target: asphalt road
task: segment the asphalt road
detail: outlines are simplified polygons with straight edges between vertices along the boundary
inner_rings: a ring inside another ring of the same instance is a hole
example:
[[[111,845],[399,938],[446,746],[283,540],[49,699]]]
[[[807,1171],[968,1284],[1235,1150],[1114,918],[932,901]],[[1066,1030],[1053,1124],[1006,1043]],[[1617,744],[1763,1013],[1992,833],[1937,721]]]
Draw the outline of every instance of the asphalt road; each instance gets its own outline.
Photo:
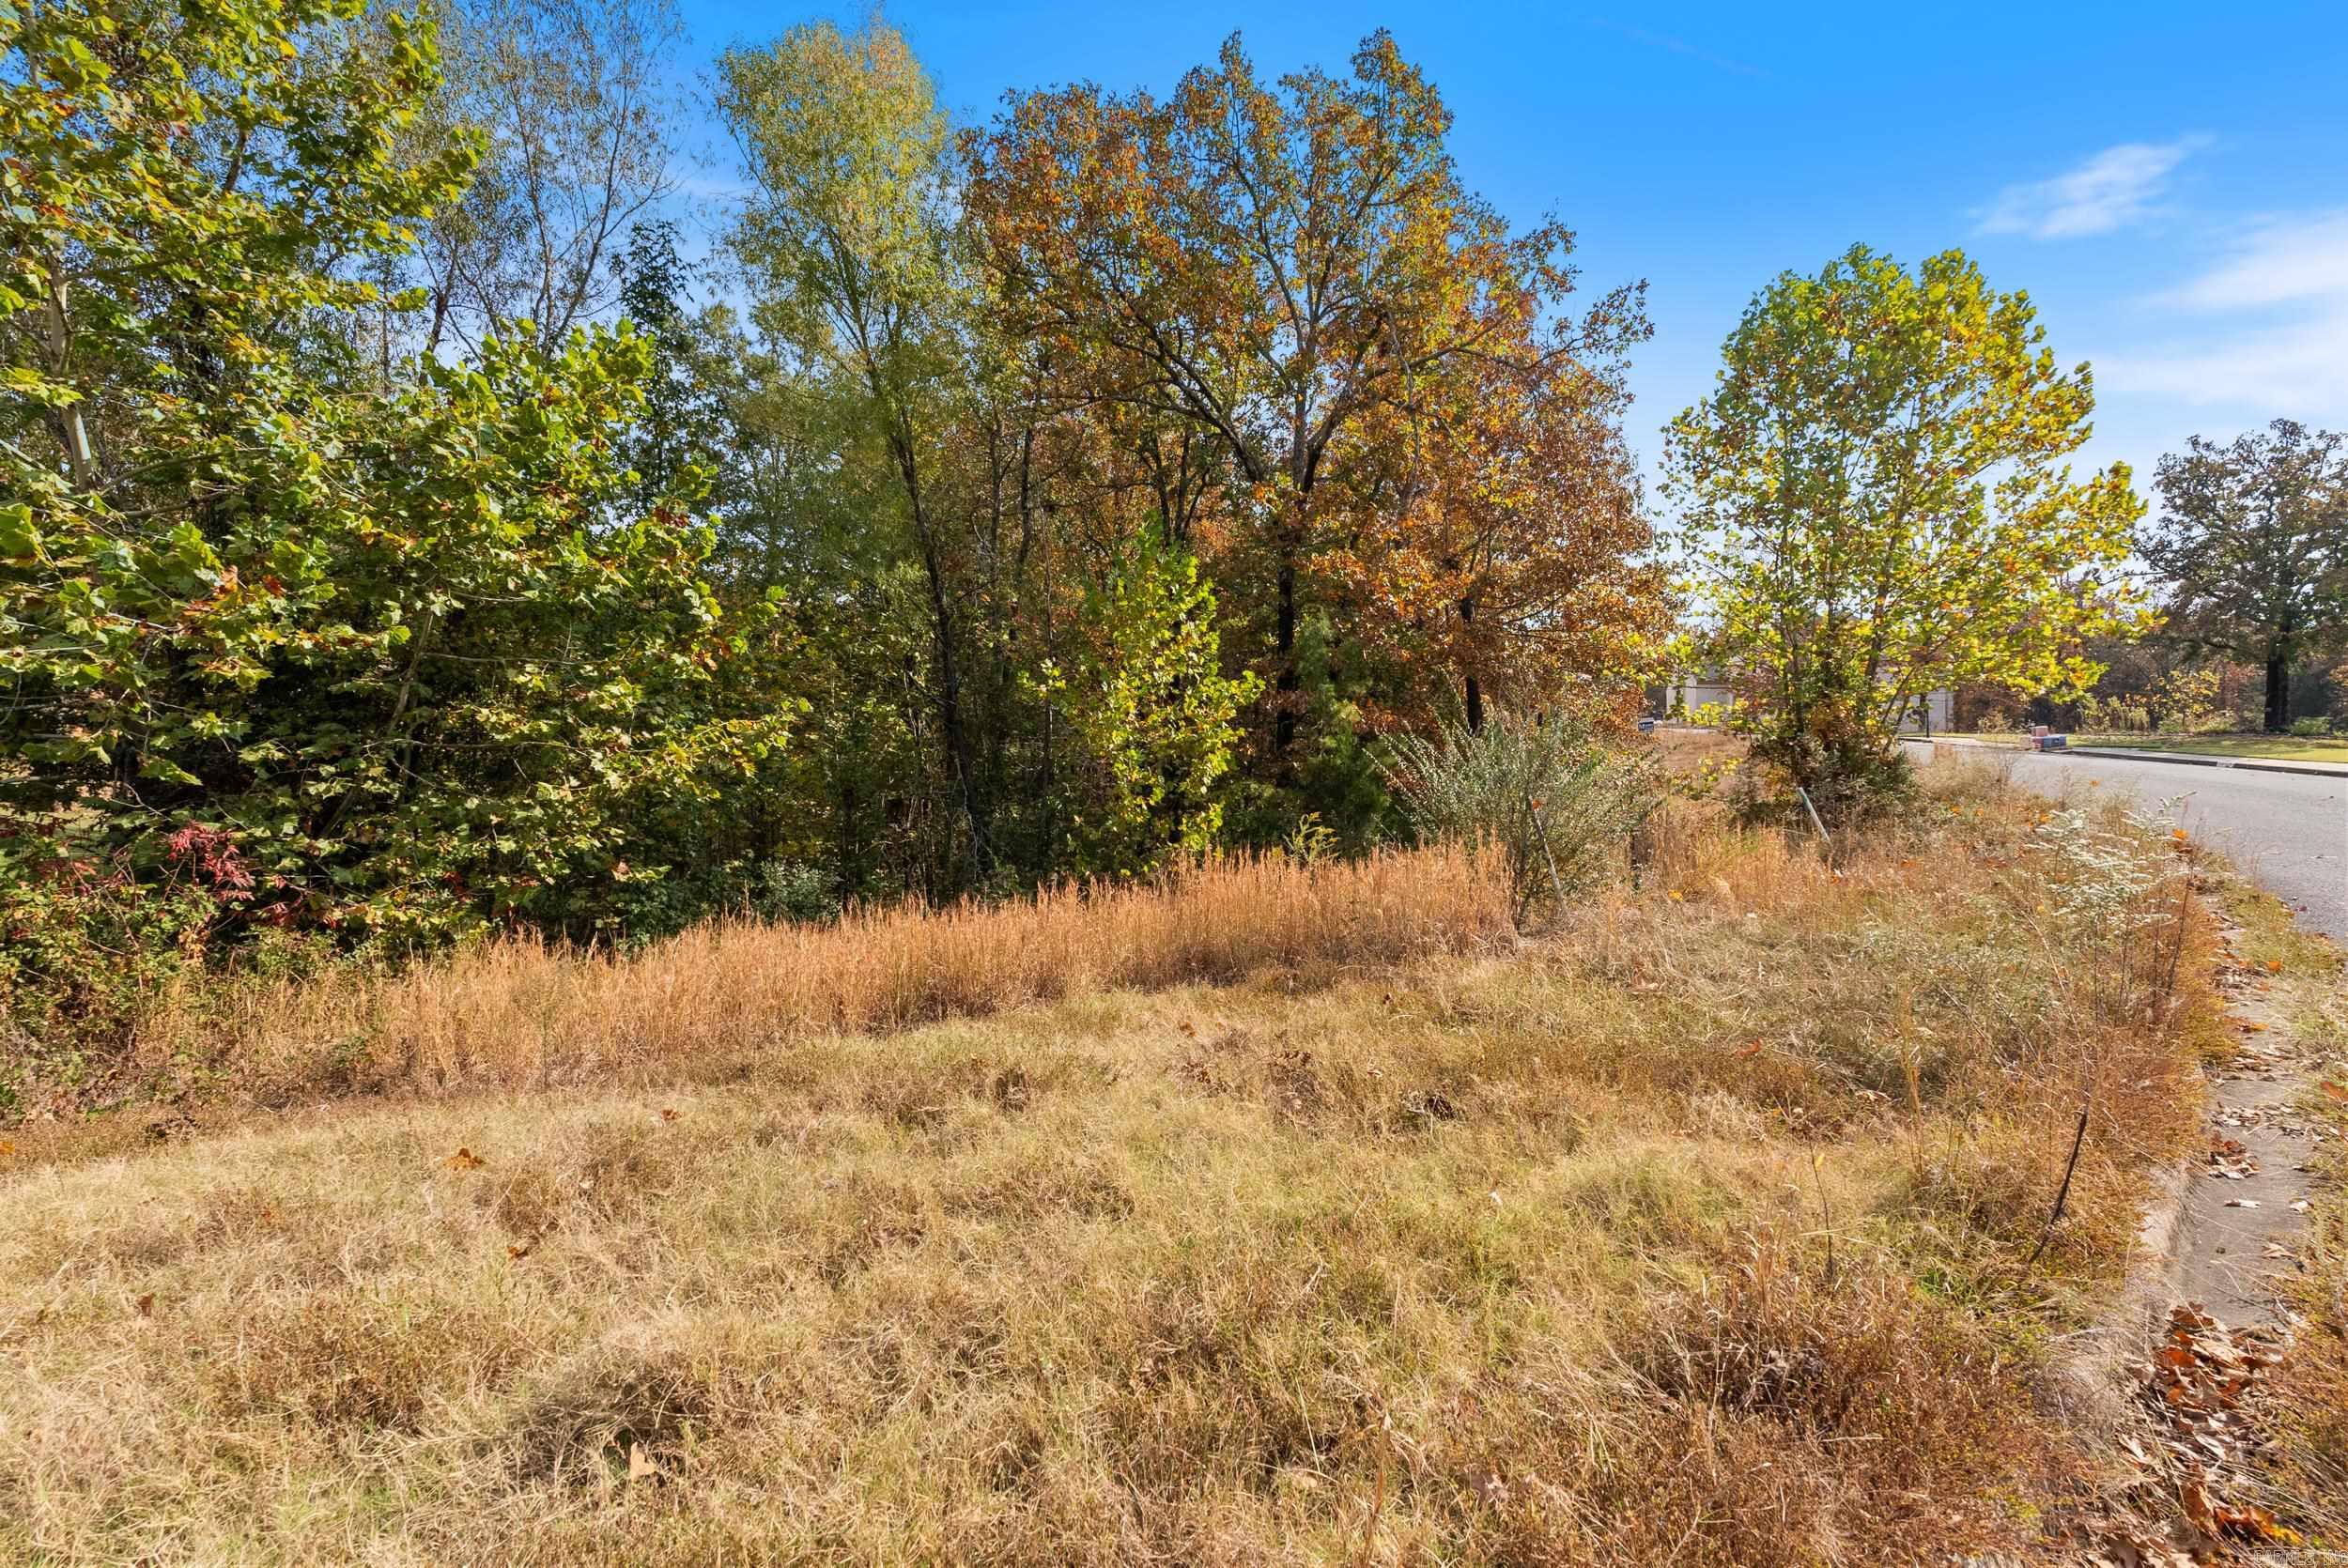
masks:
[[[2224,854],[2265,889],[2291,904],[2304,925],[2348,944],[2348,777],[2331,777],[2047,753],[2016,753],[2010,755],[2015,781],[2057,797],[2096,782],[2104,789],[2129,789],[2149,806],[2174,801],[2180,825]]]

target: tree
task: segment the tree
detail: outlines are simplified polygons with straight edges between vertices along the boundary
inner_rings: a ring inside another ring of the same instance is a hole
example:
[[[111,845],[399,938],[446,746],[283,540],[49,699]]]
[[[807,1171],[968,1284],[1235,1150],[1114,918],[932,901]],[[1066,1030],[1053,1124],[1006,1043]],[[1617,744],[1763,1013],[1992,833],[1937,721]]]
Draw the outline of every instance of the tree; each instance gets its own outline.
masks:
[[[645,510],[676,493],[688,469],[714,467],[724,434],[724,420],[703,352],[705,342],[691,309],[690,292],[696,270],[679,256],[677,225],[668,220],[651,220],[635,226],[618,263],[620,313],[647,339],[653,361],[641,412],[622,449],[626,464],[636,474],[635,498]]]
[[[740,146],[754,188],[731,243],[749,273],[761,319],[817,374],[852,393],[890,469],[922,573],[928,603],[939,745],[981,875],[995,853],[965,696],[958,608],[950,585],[951,521],[938,484],[936,441],[951,419],[955,371],[973,358],[972,311],[955,228],[946,123],[927,77],[901,37],[877,21],[851,36],[827,22],[800,25],[766,48],[729,51],[719,61],[719,106]]]
[[[2112,582],[2141,509],[2122,464],[2077,482],[2062,460],[2087,440],[2093,398],[2089,367],[2061,373],[2025,294],[1997,294],[1961,252],[1934,255],[1915,272],[1860,245],[1813,278],[1785,273],[1756,298],[1726,343],[1719,390],[1667,428],[1668,491],[1682,506],[1681,542],[1711,616],[1711,653],[1736,669],[1748,695],[1738,715],[1762,757],[1834,807],[1862,806],[1867,785],[1899,769],[1893,738],[1902,718],[1934,688],[1989,680],[2027,694],[2086,685],[2096,673],[2081,639],[2134,623],[2132,596]]]
[[[1257,692],[1252,672],[1230,678],[1221,672],[1213,592],[1199,581],[1195,561],[1145,541],[1105,591],[1085,607],[1090,636],[1070,669],[1047,659],[1034,682],[1039,696],[1061,707],[1083,761],[1071,835],[1076,869],[1129,875],[1152,869],[1170,853],[1197,853],[1213,847],[1222,820],[1216,787],[1231,764],[1232,717]]]
[[[1,479],[21,528],[30,508],[100,508],[148,519],[146,491],[203,484],[205,460],[228,458],[276,391],[272,379],[301,353],[304,324],[378,302],[378,290],[337,269],[396,254],[415,225],[463,189],[478,143],[458,135],[429,158],[409,161],[394,151],[439,79],[433,34],[389,15],[378,48],[362,48],[350,27],[363,0],[241,0],[193,9],[153,0],[102,6],[46,4],[1,10],[0,156],[0,344],[8,370],[0,387]]]
[[[675,189],[671,141],[679,109],[669,78],[683,30],[672,0],[462,0],[448,11],[448,84],[434,100],[423,134],[471,134],[482,146],[481,161],[461,200],[437,214],[413,258],[429,294],[423,346],[433,353],[449,338],[470,353],[489,334],[511,339],[524,331],[542,347],[551,347],[616,303],[623,275],[613,265],[632,231]]]
[[[1481,729],[1488,698],[1528,713],[1568,702],[1588,719],[1609,703],[1634,699],[1645,653],[1665,633],[1666,582],[1663,569],[1644,558],[1654,542],[1618,418],[1628,397],[1617,371],[1551,337],[1462,359],[1424,392],[1420,411],[1396,410],[1387,438],[1367,440],[1346,482],[1373,488],[1346,542],[1332,554],[1331,570],[1361,610],[1359,634],[1370,657],[1391,668],[1386,684],[1408,723],[1423,731],[1456,705],[1471,733]]]
[[[1475,356],[1525,348],[1524,324],[1555,311],[1573,285],[1569,232],[1553,222],[1517,236],[1460,182],[1444,143],[1451,116],[1434,89],[1382,32],[1363,41],[1345,78],[1308,69],[1265,85],[1234,36],[1214,66],[1193,69],[1166,102],[1080,86],[1020,97],[990,135],[974,142],[970,199],[1012,318],[1058,374],[1081,376],[1085,396],[1132,406],[1213,445],[1228,476],[1234,527],[1224,599],[1254,620],[1268,645],[1274,767],[1285,775],[1305,699],[1299,641],[1320,558],[1345,530],[1329,482],[1370,438],[1414,417],[1444,371]],[[1558,351],[1609,354],[1645,332],[1636,288],[1603,297]]]
[[[2263,725],[2271,732],[2288,727],[2291,670],[2306,658],[2340,647],[2348,638],[2348,438],[2278,418],[2266,433],[2246,433],[2224,446],[2194,437],[2186,453],[2163,457],[2155,479],[2165,505],[2162,516],[2142,532],[2138,546],[2145,561],[2170,583],[2167,626],[2190,653],[2221,653],[2260,664],[2264,669]]]
[[[22,74],[0,78],[8,269],[0,286],[0,664],[11,699],[0,715],[0,879],[38,878],[80,863],[167,882],[185,843],[241,876],[238,918],[434,938],[488,918],[520,918],[583,934],[618,918],[663,866],[629,856],[626,827],[652,796],[698,797],[778,739],[790,713],[717,701],[712,671],[762,631],[754,616],[724,617],[701,570],[710,541],[677,497],[632,510],[614,444],[639,416],[648,356],[633,333],[576,335],[552,350],[487,339],[469,367],[425,363],[395,396],[357,372],[339,324],[383,302],[346,264],[396,251],[409,227],[462,186],[466,151],[408,163],[397,149],[435,71],[430,32],[387,18],[388,45],[355,27],[356,3],[229,3],[100,12],[53,5],[8,14]]]

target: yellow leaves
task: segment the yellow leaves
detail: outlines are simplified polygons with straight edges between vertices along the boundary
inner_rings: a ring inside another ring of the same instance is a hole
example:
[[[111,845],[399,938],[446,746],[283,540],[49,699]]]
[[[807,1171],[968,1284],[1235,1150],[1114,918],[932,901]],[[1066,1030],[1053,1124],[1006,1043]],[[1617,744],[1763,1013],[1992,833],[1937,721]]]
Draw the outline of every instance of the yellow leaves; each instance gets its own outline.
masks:
[[[2214,1511],[2214,1519],[2218,1531],[2249,1540],[2270,1542],[2285,1545],[2298,1545],[2304,1539],[2298,1532],[2280,1525],[2269,1510],[2255,1504],[2247,1504],[2241,1507],[2218,1506]]]

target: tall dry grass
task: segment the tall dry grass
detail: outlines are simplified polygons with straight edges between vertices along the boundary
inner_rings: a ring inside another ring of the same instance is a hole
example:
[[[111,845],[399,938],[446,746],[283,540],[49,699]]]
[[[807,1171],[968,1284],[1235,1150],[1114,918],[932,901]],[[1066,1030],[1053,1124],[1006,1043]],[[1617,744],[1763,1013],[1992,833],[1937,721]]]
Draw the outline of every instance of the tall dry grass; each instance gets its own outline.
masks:
[[[888,1031],[1107,988],[1224,982],[1266,970],[1333,969],[1475,948],[1513,934],[1505,872],[1489,854],[1444,846],[1314,865],[1288,856],[1214,858],[1148,884],[1072,885],[1016,901],[864,909],[824,926],[719,920],[625,956],[510,939],[412,968],[202,994],[159,1008],[142,1035],[141,1055],[190,1082],[277,1099],[312,1092],[433,1092],[647,1081],[692,1060],[735,1057],[820,1032]]]
[[[2200,1021],[2216,997],[2208,919],[2164,927],[2162,888],[2194,858],[2153,835],[2124,845],[2148,891],[2124,920],[2074,916],[2060,895],[2092,874],[2037,833],[2044,807],[1975,780],[1938,797],[1934,815],[1823,860],[1812,843],[1684,805],[1661,821],[1645,886],[1603,890],[1548,938],[1498,957],[1429,957],[1319,984],[1079,991],[1425,952],[1506,930],[1456,857],[1355,868],[1228,868],[1211,886],[864,921],[839,933],[718,929],[627,961],[498,950],[304,1005],[277,1028],[365,1028],[384,1083],[449,1053],[448,1072],[630,1076],[640,1049],[661,1085],[474,1095],[212,1127],[118,1159],[0,1161],[0,1560],[70,1561],[1271,1563],[1862,1564],[2040,1559],[2043,1520],[2093,1484],[2041,1401],[2051,1338],[2093,1315],[2130,1259],[2149,1172],[2195,1146]],[[2037,1253],[2079,1104],[2095,1114],[2062,1225]],[[739,1077],[667,1079],[665,1064],[736,1040],[749,1052]],[[947,1021],[901,1033],[839,1031],[845,1018]],[[978,1020],[950,1016],[1040,992],[1061,1000]]]

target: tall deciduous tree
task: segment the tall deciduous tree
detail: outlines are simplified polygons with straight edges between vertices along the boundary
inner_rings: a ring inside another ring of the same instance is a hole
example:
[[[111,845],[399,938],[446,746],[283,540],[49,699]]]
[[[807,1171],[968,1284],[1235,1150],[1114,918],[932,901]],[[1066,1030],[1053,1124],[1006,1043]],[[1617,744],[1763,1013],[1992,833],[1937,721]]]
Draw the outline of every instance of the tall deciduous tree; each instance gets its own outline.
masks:
[[[1853,789],[1895,765],[1896,726],[1931,690],[1987,679],[2026,693],[2083,685],[2096,673],[2080,641],[2130,622],[2130,597],[2112,584],[2141,508],[2122,464],[2078,481],[2062,460],[2089,438],[2093,394],[2089,367],[2060,370],[2026,295],[1997,293],[1961,252],[1934,255],[1913,272],[1861,245],[1812,278],[1786,273],[1757,297],[1726,344],[1719,391],[1670,425],[1665,468],[1684,516],[1684,543],[1714,621],[1712,652],[1737,668],[1749,698],[1738,715],[1766,758],[1832,804],[1858,804]]]
[[[1233,37],[1214,66],[1192,70],[1166,101],[1074,87],[1024,96],[976,147],[971,199],[1015,318],[1056,367],[1090,367],[1092,393],[1162,416],[1215,443],[1235,483],[1237,546],[1263,562],[1228,595],[1259,618],[1274,695],[1273,753],[1285,769],[1302,704],[1298,638],[1318,558],[1344,526],[1327,501],[1331,479],[1375,422],[1387,433],[1398,409],[1416,413],[1430,386],[1460,361],[1524,345],[1523,323],[1555,309],[1572,285],[1569,233],[1553,222],[1519,235],[1462,186],[1444,143],[1451,116],[1434,89],[1383,32],[1363,41],[1345,78],[1305,69],[1267,85]],[[1588,345],[1604,353],[1645,330],[1636,289],[1605,296],[1583,327]]]
[[[2267,433],[2248,433],[2224,445],[2195,437],[2186,453],[2163,457],[2155,480],[2164,501],[2163,515],[2142,531],[2138,547],[2146,561],[2170,583],[2167,624],[2192,653],[2220,652],[2264,667],[2263,724],[2272,732],[2287,726],[2291,673],[2298,662],[2348,642],[2348,438],[2278,419]]]
[[[250,869],[244,916],[431,935],[490,915],[528,916],[581,932],[618,917],[662,869],[623,841],[651,794],[695,795],[778,738],[782,714],[725,708],[710,697],[712,668],[759,627],[726,627],[700,566],[710,542],[672,500],[629,509],[612,447],[641,409],[646,349],[633,334],[577,335],[557,348],[489,344],[469,367],[429,364],[396,396],[359,374],[339,333],[311,329],[381,302],[346,263],[397,249],[407,228],[461,188],[468,150],[409,163],[397,149],[436,73],[430,31],[391,20],[386,41],[357,29],[358,0],[224,0],[220,5],[0,9],[17,69],[0,76],[0,227],[8,240],[0,292],[0,754],[28,765],[0,773],[0,881],[83,861],[157,877],[190,827]]]
[[[922,572],[931,623],[933,671],[939,746],[981,871],[995,853],[965,687],[959,607],[951,588],[951,518],[943,500],[936,450],[973,356],[973,312],[953,210],[947,124],[927,77],[900,35],[876,22],[853,36],[826,22],[798,26],[767,47],[730,51],[721,58],[719,106],[735,134],[754,186],[732,241],[758,293],[761,320],[801,354],[813,371],[852,391],[886,456]]]
[[[1421,407],[1396,409],[1348,469],[1347,484],[1368,488],[1331,567],[1360,612],[1359,634],[1367,652],[1394,669],[1387,683],[1406,722],[1424,732],[1456,702],[1471,733],[1482,728],[1488,698],[1531,712],[1566,700],[1587,716],[1634,699],[1649,650],[1665,633],[1667,575],[1646,557],[1653,541],[1619,418],[1628,397],[1617,369],[1551,331],[1447,366],[1421,394]]]
[[[671,79],[683,32],[672,0],[462,0],[449,8],[446,31],[447,84],[431,103],[430,126],[477,136],[484,155],[463,196],[426,226],[414,262],[429,293],[425,346],[438,350],[447,340],[471,353],[487,336],[514,337],[527,321],[533,343],[548,348],[616,303],[623,271],[616,266],[632,231],[675,189],[673,140],[681,107]]]

